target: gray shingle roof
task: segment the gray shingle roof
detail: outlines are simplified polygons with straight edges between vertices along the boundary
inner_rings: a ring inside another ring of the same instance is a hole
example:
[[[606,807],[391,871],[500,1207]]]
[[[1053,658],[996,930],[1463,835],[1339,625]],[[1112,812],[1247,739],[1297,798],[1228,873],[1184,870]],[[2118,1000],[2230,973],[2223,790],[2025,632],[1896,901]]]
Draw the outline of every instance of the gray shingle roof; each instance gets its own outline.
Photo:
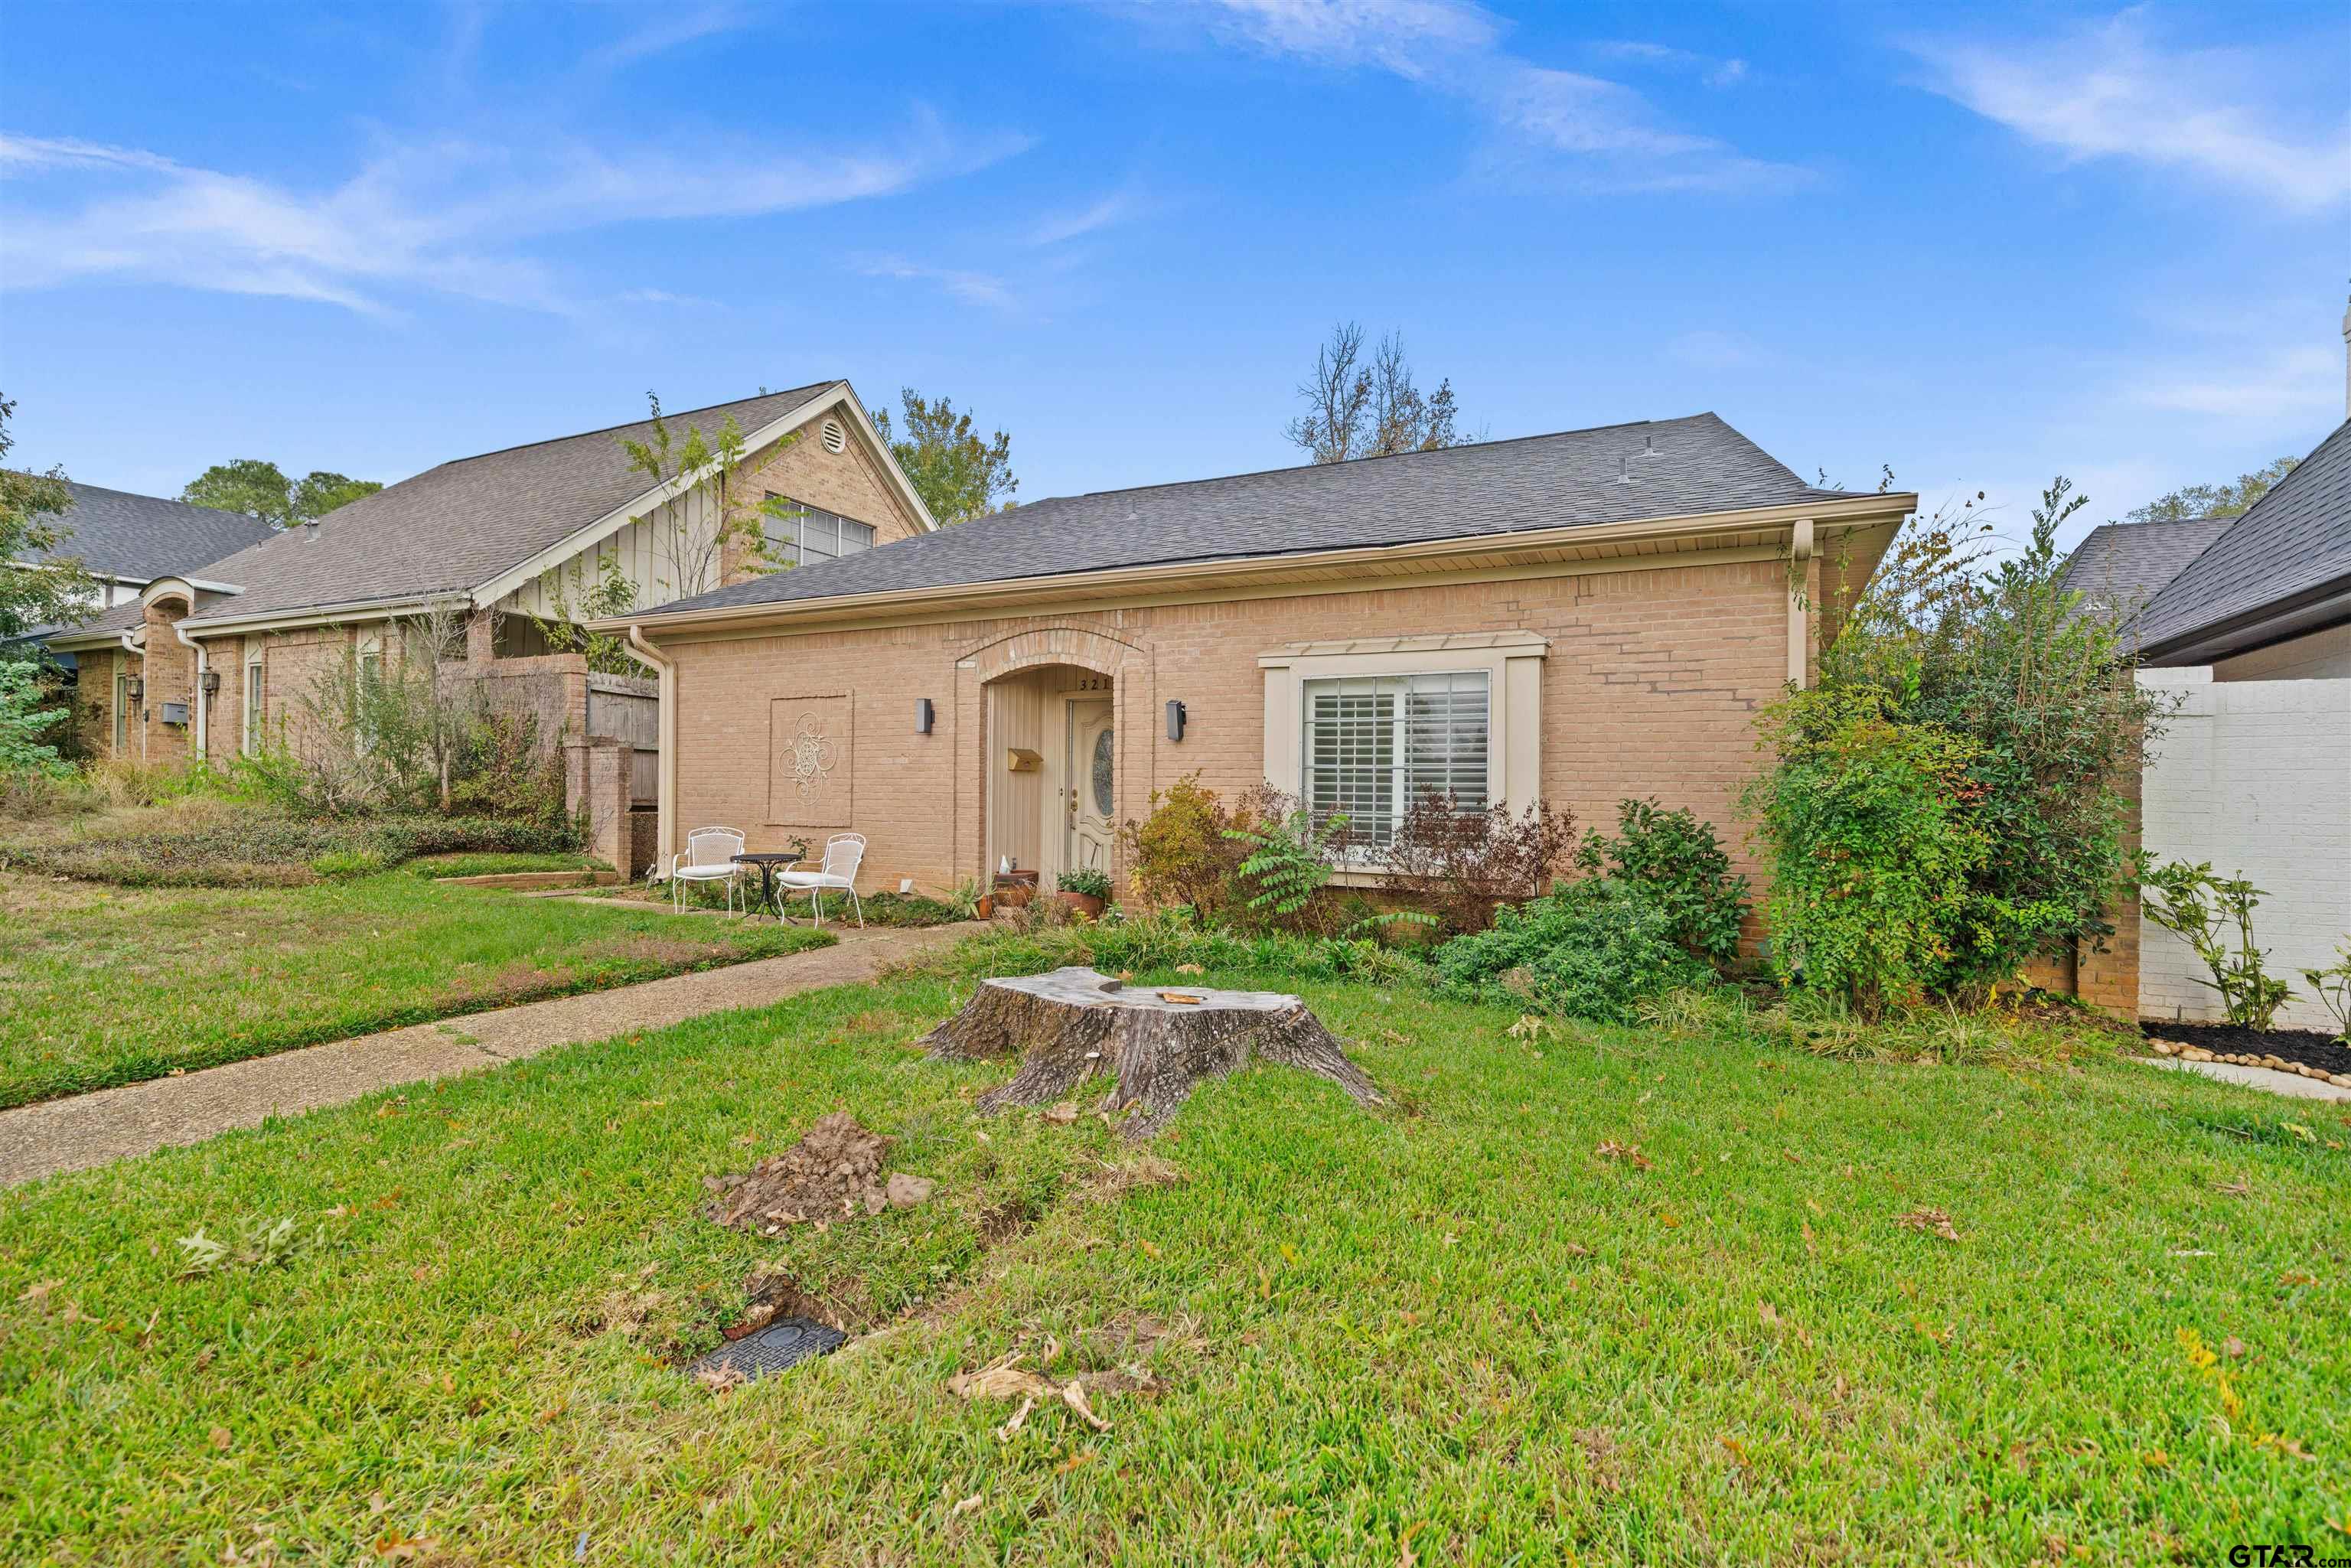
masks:
[[[2127,620],[2138,614],[2183,570],[2237,521],[2233,516],[2137,523],[2107,523],[2094,529],[2065,562],[2060,586],[2086,594],[2088,599]]]
[[[2345,421],[2310,455],[2170,581],[2146,609],[2137,629],[2142,647],[2154,653],[2164,644],[2179,644],[2229,620],[2351,578],[2351,420]]]
[[[73,505],[55,521],[69,533],[54,549],[35,553],[37,559],[73,556],[93,573],[141,580],[200,573],[199,569],[273,535],[269,524],[242,514],[68,481]]]
[[[297,528],[207,566],[201,576],[238,585],[244,591],[191,617],[191,622],[315,610],[420,595],[465,592],[493,580],[651,488],[645,476],[631,467],[619,442],[650,435],[650,420],[518,446],[447,463],[342,507],[321,520],[315,538]],[[729,413],[747,434],[797,411],[844,384],[831,381],[664,416],[675,438],[693,423],[710,435]]]
[[[1691,417],[1478,444],[1453,448],[1042,500],[862,553],[762,577],[660,608],[659,613],[943,587],[1154,564],[1283,555],[1739,509],[1844,496],[1810,486],[1710,412]]]

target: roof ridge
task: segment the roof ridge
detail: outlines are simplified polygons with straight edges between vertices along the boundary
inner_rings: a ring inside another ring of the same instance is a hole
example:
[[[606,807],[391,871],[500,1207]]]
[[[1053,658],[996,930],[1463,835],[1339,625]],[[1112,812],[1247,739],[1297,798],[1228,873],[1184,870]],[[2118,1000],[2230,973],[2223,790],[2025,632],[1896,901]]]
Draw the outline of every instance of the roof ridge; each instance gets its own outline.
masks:
[[[1451,446],[1364,455],[1331,463],[1312,462],[1182,480],[1167,481],[1082,492],[1068,497],[1048,497],[1024,505],[1036,506],[1050,501],[1065,501],[1287,474],[1337,470],[1376,462],[1407,458],[1430,457],[1471,447],[1487,448],[1579,435],[1593,435],[1612,431],[1712,418],[1730,428],[1712,410],[1659,420],[1624,421],[1600,425],[1536,433],[1516,437],[1459,442]]]
[[[607,426],[529,441],[444,461],[434,467],[447,467],[553,444],[602,434],[652,423],[654,416],[651,414]],[[800,392],[816,393],[832,386],[846,384],[846,378],[834,378],[799,387],[780,389],[692,409],[662,411],[658,417],[664,422],[738,407],[748,402]]]

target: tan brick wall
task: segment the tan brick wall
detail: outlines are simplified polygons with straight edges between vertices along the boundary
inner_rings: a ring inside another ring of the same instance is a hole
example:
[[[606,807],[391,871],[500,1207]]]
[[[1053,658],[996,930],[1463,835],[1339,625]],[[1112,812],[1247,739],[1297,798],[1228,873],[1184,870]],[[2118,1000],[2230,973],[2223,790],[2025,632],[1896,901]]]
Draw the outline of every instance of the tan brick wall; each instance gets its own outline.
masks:
[[[143,730],[143,760],[151,766],[164,767],[185,761],[193,756],[195,702],[200,699],[193,682],[194,652],[178,640],[174,628],[188,609],[179,600],[166,600],[145,606],[144,685],[140,709]],[[184,725],[165,724],[163,717],[165,703],[188,703],[190,722]]]
[[[1262,777],[1264,684],[1257,657],[1288,641],[1531,630],[1551,640],[1542,679],[1542,784],[1546,799],[1588,824],[1611,822],[1620,797],[1652,795],[1712,821],[1739,862],[1750,870],[1733,797],[1758,765],[1750,721],[1781,688],[1787,666],[1785,567],[1763,560],[1569,576],[1499,583],[1430,585],[1064,615],[677,643],[679,830],[716,822],[745,829],[755,847],[778,848],[798,827],[768,819],[772,703],[781,698],[845,694],[854,738],[837,765],[850,770],[857,826],[870,836],[868,885],[891,886],[904,874],[939,887],[983,869],[982,791],[1004,776],[987,734],[983,684],[994,674],[1051,662],[1117,670],[1121,820],[1143,815],[1150,791],[1196,770],[1219,792],[1239,792]],[[1164,738],[1160,705],[1172,698],[1187,704],[1188,733],[1180,745]],[[914,734],[914,700],[927,695],[938,707],[937,733]]]
[[[919,521],[898,496],[880,463],[844,418],[841,423],[850,434],[842,454],[826,452],[818,434],[821,420],[802,429],[798,439],[769,449],[754,463],[747,464],[741,478],[743,492],[755,506],[764,492],[770,491],[874,526],[877,544],[911,537],[921,531]]]

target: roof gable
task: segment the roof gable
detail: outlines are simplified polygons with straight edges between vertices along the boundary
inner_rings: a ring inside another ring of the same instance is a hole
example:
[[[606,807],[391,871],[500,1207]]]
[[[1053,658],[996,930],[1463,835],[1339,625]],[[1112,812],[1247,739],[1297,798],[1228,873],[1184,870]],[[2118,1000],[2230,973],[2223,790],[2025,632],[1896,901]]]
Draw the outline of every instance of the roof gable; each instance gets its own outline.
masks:
[[[2141,616],[2139,633],[2143,648],[2158,653],[2167,645],[2179,647],[2226,622],[2351,579],[2351,420],[2347,420],[2164,587]]]
[[[55,548],[34,553],[35,560],[75,556],[94,574],[145,580],[166,575],[190,573],[274,535],[272,525],[244,514],[67,481],[73,503],[57,520],[65,536]]]
[[[319,521],[316,534],[294,528],[209,566],[203,575],[239,586],[241,593],[197,620],[257,618],[443,595],[465,595],[652,493],[644,475],[632,466],[621,442],[651,436],[649,420],[511,447],[444,464],[340,508]],[[664,423],[677,435],[691,424],[711,434],[730,415],[748,435],[847,390],[838,380],[699,409],[664,413]]]
[[[776,573],[662,607],[654,614],[946,587],[1159,564],[1273,556],[1746,509],[1848,497],[1808,485],[1714,413],[1384,456],[1041,500],[855,556]]]
[[[2083,592],[2089,600],[2126,619],[2137,616],[2165,587],[2236,522],[2234,516],[2132,523],[2106,523],[2094,529],[2066,560],[2060,580],[2062,590]]]

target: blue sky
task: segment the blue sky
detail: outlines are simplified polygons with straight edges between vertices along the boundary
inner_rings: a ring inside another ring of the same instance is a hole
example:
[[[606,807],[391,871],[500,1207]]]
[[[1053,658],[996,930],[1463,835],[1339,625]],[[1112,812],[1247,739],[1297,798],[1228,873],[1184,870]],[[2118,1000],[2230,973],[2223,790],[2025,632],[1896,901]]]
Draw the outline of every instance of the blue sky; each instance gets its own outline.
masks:
[[[1174,0],[1159,5],[691,5],[641,6],[11,6],[0,29],[0,390],[19,401],[17,457],[94,483],[168,495],[210,462],[245,455],[391,480],[454,456],[634,418],[649,388],[676,409],[843,374],[874,404],[913,383],[1010,431],[1023,498],[1297,462],[1280,434],[1316,343],[1338,318],[1402,333],[1425,382],[1451,378],[1468,424],[1497,437],[1714,409],[1802,473],[1873,483],[1880,463],[1930,497],[1984,488],[2016,523],[2049,473],[2073,474],[2105,518],[2171,487],[2306,451],[2345,414],[2342,319],[2351,272],[2351,24],[2340,5],[2137,8],[1641,5],[1483,8],[1440,0]]]

